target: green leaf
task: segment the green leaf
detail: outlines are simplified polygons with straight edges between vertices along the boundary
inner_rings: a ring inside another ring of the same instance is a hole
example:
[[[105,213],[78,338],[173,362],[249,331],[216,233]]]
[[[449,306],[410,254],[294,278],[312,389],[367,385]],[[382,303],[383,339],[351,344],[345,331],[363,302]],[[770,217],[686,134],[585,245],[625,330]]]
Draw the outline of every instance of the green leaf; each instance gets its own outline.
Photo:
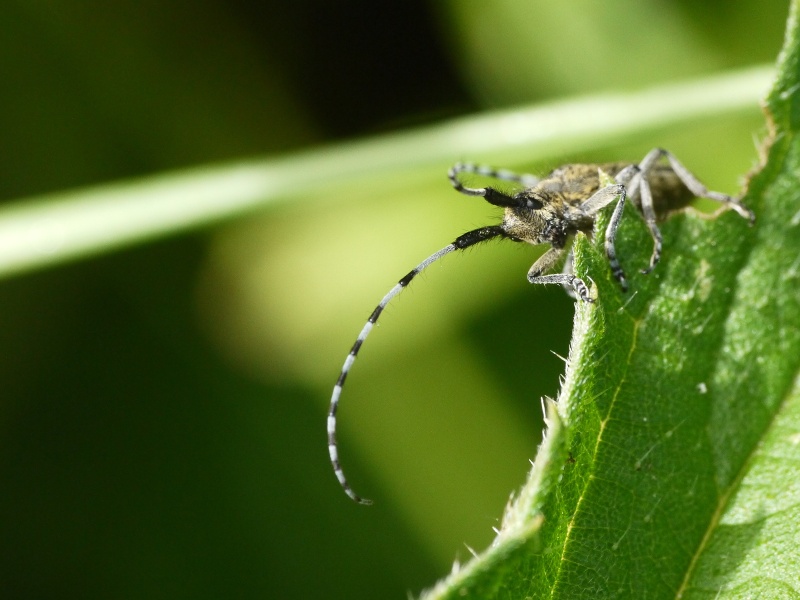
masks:
[[[435,586],[424,598],[680,598],[798,597],[800,591],[800,481],[795,472],[800,459],[800,172],[800,64],[798,3],[794,1],[777,80],[765,106],[770,130],[764,167],[751,179],[743,200],[758,216],[754,228],[731,210],[712,218],[692,210],[673,216],[661,226],[665,239],[663,260],[649,276],[637,272],[646,265],[653,244],[641,219],[627,210],[617,249],[632,280],[629,293],[623,293],[611,276],[603,250],[604,219],[599,219],[594,241],[576,240],[576,272],[595,283],[599,297],[595,304],[578,303],[566,380],[556,403],[547,402],[549,430],[537,456],[529,481],[509,507],[494,545]]]

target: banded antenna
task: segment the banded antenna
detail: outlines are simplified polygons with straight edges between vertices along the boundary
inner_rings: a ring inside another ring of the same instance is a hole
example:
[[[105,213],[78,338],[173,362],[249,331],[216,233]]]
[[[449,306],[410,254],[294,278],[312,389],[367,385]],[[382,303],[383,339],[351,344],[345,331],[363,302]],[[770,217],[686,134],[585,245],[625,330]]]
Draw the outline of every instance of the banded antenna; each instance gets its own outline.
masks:
[[[448,254],[456,250],[461,250],[495,237],[507,235],[501,226],[487,226],[470,231],[460,236],[453,242],[430,256],[422,262],[401,279],[383,298],[373,311],[359,334],[346,359],[332,393],[327,421],[328,443],[331,464],[338,480],[345,493],[353,500],[360,504],[367,505],[372,504],[371,500],[362,497],[355,493],[349,484],[345,476],[339,460],[336,435],[336,416],[343,387],[346,379],[365,340],[388,303],[396,296],[421,272],[431,264]]]
[[[372,313],[358,336],[345,361],[332,393],[327,421],[328,445],[331,464],[341,487],[350,498],[359,504],[368,505],[372,503],[369,499],[363,498],[354,492],[346,479],[339,460],[336,435],[337,413],[340,398],[345,381],[365,340],[388,303],[396,296],[421,272],[430,265],[451,252],[464,249],[484,241],[497,237],[503,237],[512,239],[501,225],[478,228],[460,236],[450,244],[427,258],[405,276],[386,294]],[[505,170],[498,170],[471,163],[456,163],[447,173],[451,184],[455,190],[465,195],[482,197],[491,204],[502,207],[522,206],[516,197],[504,193],[492,187],[474,188],[464,186],[459,179],[460,173],[465,173],[514,182],[525,187],[531,187],[537,183],[538,179],[531,175],[521,175]]]

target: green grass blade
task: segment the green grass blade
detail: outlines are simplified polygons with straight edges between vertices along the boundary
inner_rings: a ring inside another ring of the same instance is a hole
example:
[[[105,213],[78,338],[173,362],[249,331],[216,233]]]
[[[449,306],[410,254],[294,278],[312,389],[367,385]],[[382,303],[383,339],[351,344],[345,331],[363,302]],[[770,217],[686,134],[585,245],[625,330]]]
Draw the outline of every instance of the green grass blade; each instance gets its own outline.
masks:
[[[767,87],[772,69],[760,67],[679,84],[665,85],[632,94],[597,96],[461,119],[414,130],[303,152],[284,157],[194,169],[130,181],[24,199],[0,209],[0,277],[28,271],[230,219],[280,201],[295,200],[318,203],[330,197],[331,190],[355,187],[366,180],[400,174],[408,181],[427,168],[440,173],[460,157],[475,156],[500,164],[535,160],[562,152],[597,148],[641,132],[711,116],[750,111]]]

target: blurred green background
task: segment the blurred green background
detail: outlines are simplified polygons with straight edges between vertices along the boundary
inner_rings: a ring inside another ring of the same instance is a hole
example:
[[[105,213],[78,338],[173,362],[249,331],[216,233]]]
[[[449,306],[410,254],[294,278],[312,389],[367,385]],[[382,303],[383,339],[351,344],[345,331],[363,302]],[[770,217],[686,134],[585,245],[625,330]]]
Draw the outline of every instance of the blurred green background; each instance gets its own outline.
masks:
[[[465,230],[496,221],[497,210],[449,190],[444,167],[406,181],[400,175],[326,198],[313,198],[210,228],[0,283],[0,592],[4,598],[398,598],[432,584],[456,559],[487,546],[510,493],[523,482],[541,436],[540,396],[556,394],[570,332],[572,305],[560,289],[530,288],[524,277],[537,252],[508,244],[487,245],[436,264],[386,312],[349,379],[340,414],[341,457],[355,488],[377,502],[370,510],[347,501],[329,469],[324,416],[332,386],[351,343],[377,301],[410,268]],[[0,197],[3,201],[173,169],[284,153],[486,110],[593,92],[636,90],[655,83],[773,61],[781,44],[786,2],[755,0],[467,1],[390,3],[302,0],[291,4],[242,0],[68,2],[7,0],[0,4]],[[753,138],[764,135],[757,107],[748,116],[714,119],[610,144],[601,152],[554,157],[546,164],[501,165],[542,173],[565,160],[636,160],[655,144],[670,148],[711,187],[732,193],[757,157]]]

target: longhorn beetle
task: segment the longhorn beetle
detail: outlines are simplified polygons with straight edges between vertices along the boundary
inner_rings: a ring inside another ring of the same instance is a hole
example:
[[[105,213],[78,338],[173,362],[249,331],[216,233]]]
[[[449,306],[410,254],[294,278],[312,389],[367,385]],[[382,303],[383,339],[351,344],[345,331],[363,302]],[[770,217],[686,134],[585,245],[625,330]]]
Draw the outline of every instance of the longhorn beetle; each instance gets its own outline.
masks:
[[[617,279],[623,291],[629,286],[616,254],[615,239],[626,201],[631,200],[641,211],[654,243],[649,266],[641,271],[648,274],[660,260],[662,240],[656,221],[658,214],[685,207],[695,196],[717,201],[734,210],[753,225],[755,215],[736,198],[709,190],[668,151],[657,148],[648,153],[640,163],[570,164],[556,169],[542,179],[467,163],[458,163],[449,170],[449,179],[455,190],[469,196],[480,196],[491,204],[505,209],[501,224],[486,226],[467,232],[424,260],[400,280],[383,298],[367,320],[345,361],[332,393],[327,421],[328,447],[334,473],[346,494],[359,504],[371,504],[370,500],[361,497],[354,492],[345,477],[339,460],[336,437],[336,416],[343,385],[365,340],[387,304],[407,286],[426,267],[448,254],[493,238],[503,238],[535,245],[549,243],[551,247],[532,265],[527,276],[530,283],[562,284],[573,297],[592,304],[595,300],[586,283],[571,272],[571,255],[567,257],[565,270],[558,274],[546,274],[560,261],[576,232],[591,235],[594,222],[599,211],[616,200],[617,202],[606,230],[605,250],[613,276]],[[459,177],[463,172],[517,183],[523,189],[510,195],[493,187],[474,188],[465,186]],[[601,187],[601,172],[614,177],[614,183]]]

